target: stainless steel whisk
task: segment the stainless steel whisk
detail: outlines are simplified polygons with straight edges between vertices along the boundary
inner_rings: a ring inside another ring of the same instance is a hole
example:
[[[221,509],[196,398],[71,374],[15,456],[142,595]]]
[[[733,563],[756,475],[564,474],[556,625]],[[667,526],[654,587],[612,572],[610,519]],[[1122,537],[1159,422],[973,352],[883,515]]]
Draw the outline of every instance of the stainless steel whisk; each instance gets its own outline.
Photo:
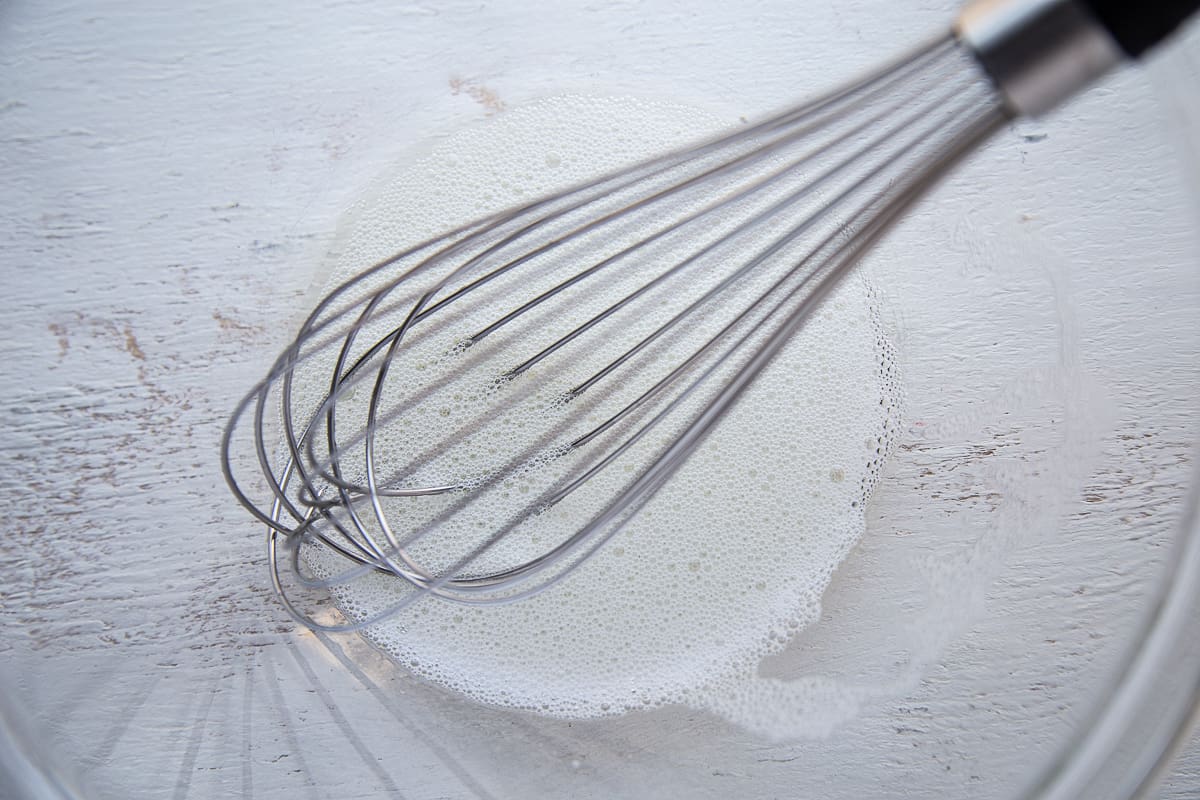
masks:
[[[699,146],[680,150],[450,231],[371,266],[323,297],[264,379],[238,404],[221,443],[224,474],[236,498],[267,527],[273,587],[293,617],[314,628],[343,631],[369,625],[427,595],[465,604],[511,603],[557,583],[586,561],[668,480],[879,237],[933,183],[1014,116],[1040,113],[1167,35],[1199,4],[1164,1],[1137,9],[1101,0],[978,0],[965,7],[951,33],[847,87]],[[402,581],[394,603],[342,625],[320,623],[291,599],[295,587],[333,591],[353,580]],[[250,459],[259,481],[238,478],[235,467]]]

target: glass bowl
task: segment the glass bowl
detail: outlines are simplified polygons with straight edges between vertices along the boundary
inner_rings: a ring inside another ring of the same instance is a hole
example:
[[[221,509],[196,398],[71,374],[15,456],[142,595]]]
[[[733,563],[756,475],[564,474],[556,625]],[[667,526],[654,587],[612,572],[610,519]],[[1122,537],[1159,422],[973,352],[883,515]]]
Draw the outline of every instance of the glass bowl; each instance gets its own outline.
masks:
[[[1200,677],[1200,541],[1194,451],[1200,413],[1198,220],[1200,115],[1197,26],[1141,67],[1127,67],[1045,119],[1014,122],[937,188],[863,261],[898,349],[907,402],[902,436],[869,508],[867,532],[825,590],[821,617],[761,670],[785,680],[820,678],[861,698],[856,714],[828,732],[775,742],[704,713],[674,706],[599,720],[566,720],[481,705],[409,675],[355,635],[324,635],[297,627],[269,593],[262,533],[228,495],[217,468],[217,444],[229,410],[281,348],[316,295],[355,201],[391,165],[418,158],[453,131],[553,94],[626,95],[685,103],[737,123],[839,84],[949,24],[953,3],[652,3],[485,4],[291,3],[9,7],[0,12],[9,93],[0,107],[8,308],[4,324],[8,529],[0,555],[4,592],[0,766],[5,796],[58,797],[727,797],[1135,797],[1161,779],[1161,797],[1193,797],[1200,789],[1200,749],[1185,737]]]

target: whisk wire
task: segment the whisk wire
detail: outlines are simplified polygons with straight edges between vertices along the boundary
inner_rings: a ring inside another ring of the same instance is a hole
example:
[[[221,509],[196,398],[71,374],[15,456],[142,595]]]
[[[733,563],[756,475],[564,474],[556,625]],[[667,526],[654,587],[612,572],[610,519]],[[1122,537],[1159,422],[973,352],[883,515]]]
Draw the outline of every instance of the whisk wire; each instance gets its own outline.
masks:
[[[943,37],[849,87],[691,148],[685,148],[450,231],[382,260],[331,290],[316,306],[267,375],[239,404],[222,440],[223,470],[236,498],[266,525],[272,585],[292,617],[320,631],[351,630],[368,626],[428,596],[469,605],[516,602],[555,585],[594,556],[676,471],[863,253],[927,187],[1006,119],[993,91],[952,37]],[[329,591],[372,575],[392,576],[410,586],[391,606],[342,624],[320,623],[294,602],[288,585]],[[495,463],[440,480],[435,465],[455,463],[455,450],[521,403],[540,410],[541,423]],[[580,522],[535,555],[509,552],[514,534],[630,458],[641,467],[576,503]],[[411,440],[383,466],[380,437],[462,384],[477,404],[431,440]],[[428,539],[449,537],[469,508],[486,509],[536,474],[543,485],[529,499],[499,502],[489,529],[430,561]],[[541,373],[572,361],[584,338],[613,345],[617,352],[543,401]],[[527,294],[436,356],[429,377],[416,378],[414,359],[460,323],[515,291]],[[253,453],[270,498],[260,507],[234,476],[233,434],[240,420],[249,416]],[[331,353],[332,369],[314,409],[296,390]],[[689,337],[698,340],[657,376],[651,362],[686,345]],[[278,401],[281,455],[271,454],[270,411]],[[620,287],[616,298],[589,312],[585,301]],[[402,529],[392,523],[391,502],[408,509]],[[352,401],[362,383],[371,382],[365,402]],[[580,267],[574,253],[592,251]]]

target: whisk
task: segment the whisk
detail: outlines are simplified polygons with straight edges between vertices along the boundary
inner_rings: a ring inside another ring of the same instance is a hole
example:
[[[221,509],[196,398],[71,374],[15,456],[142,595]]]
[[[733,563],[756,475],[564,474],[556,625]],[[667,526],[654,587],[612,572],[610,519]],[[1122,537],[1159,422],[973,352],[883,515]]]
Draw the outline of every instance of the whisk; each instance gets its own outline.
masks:
[[[267,374],[238,405],[222,439],[223,472],[236,498],[266,527],[273,587],[291,615],[317,630],[347,630],[365,627],[427,596],[469,605],[511,603],[556,585],[593,556],[688,458],[868,249],[930,186],[1012,117],[1045,112],[1128,56],[1135,57],[1167,35],[1199,5],[1195,0],[1144,4],[1136,11],[1105,0],[976,0],[962,11],[952,32],[842,89],[711,141],[667,154],[452,230],[370,266],[323,297]],[[297,588],[333,591],[353,581],[383,575],[408,588],[391,606],[337,625],[319,622],[292,598]],[[247,459],[257,468],[249,480],[236,474]]]

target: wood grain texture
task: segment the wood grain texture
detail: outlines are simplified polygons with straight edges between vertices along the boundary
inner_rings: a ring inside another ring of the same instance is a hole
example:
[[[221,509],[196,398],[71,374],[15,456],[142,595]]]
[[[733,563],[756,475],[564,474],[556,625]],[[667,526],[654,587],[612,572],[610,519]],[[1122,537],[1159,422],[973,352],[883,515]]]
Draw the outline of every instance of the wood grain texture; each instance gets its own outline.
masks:
[[[911,429],[874,506],[871,531],[828,590],[825,616],[778,671],[817,670],[866,685],[894,679],[912,648],[904,622],[929,600],[910,565],[990,557],[973,613],[940,658],[829,740],[782,745],[759,741],[704,715],[666,710],[586,725],[482,708],[407,676],[357,639],[298,632],[267,592],[261,535],[226,493],[217,468],[217,441],[230,408],[283,344],[311,293],[342,210],[383,168],[441,133],[554,91],[635,93],[697,103],[737,120],[842,80],[949,20],[951,2],[569,2],[545,6],[484,2],[67,3],[0,7],[0,251],[6,303],[0,322],[0,399],[9,422],[0,441],[7,522],[0,547],[3,607],[0,669],[53,748],[98,798],[400,797],[409,798],[832,796],[1008,798],[1088,711],[1139,619],[1187,487],[1200,395],[1198,251],[1169,149],[1171,120],[1148,95],[1141,75],[1125,72],[1049,120],[1017,123],[929,200],[869,261],[903,350]],[[1023,384],[1064,361],[1102,386],[1103,452],[1057,516],[988,552],[989,469],[1039,454],[1052,433],[1005,419]],[[1161,794],[1176,800],[1200,795],[1200,746],[1191,746]]]

